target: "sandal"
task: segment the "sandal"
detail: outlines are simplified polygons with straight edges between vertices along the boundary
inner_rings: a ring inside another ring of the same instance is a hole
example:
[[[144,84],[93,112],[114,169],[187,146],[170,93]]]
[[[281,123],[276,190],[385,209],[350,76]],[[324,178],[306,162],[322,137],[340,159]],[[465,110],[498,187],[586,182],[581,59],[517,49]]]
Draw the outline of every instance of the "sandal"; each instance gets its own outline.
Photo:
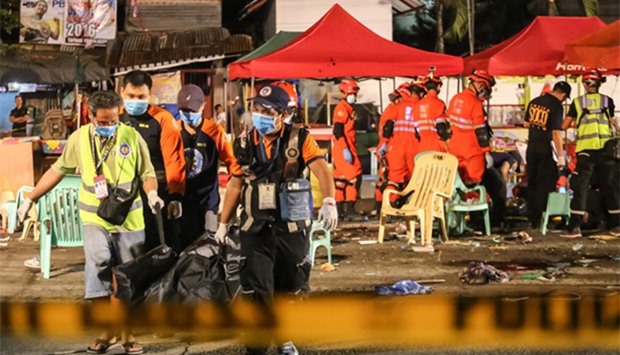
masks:
[[[95,347],[91,347],[90,345],[87,347],[86,352],[92,354],[105,354],[112,346],[116,345],[118,341],[117,341],[116,337],[111,338],[113,339],[105,339],[97,338],[94,343]]]
[[[126,354],[133,355],[139,354],[143,354],[144,351],[143,346],[136,341],[130,341],[123,344],[122,345]]]

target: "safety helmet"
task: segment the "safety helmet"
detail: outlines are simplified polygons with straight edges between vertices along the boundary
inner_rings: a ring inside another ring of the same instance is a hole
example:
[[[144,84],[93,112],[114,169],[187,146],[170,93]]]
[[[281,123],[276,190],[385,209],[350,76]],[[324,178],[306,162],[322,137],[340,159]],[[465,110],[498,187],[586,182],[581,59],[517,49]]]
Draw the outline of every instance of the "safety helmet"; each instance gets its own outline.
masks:
[[[346,95],[351,94],[356,94],[358,93],[360,89],[357,82],[355,80],[351,79],[342,79],[339,85],[339,91]]]
[[[592,69],[587,73],[583,75],[582,80],[583,83],[589,86],[600,86],[602,82],[603,83],[606,82],[606,78],[602,75],[600,71],[596,69]]]
[[[401,98],[405,98],[410,96],[411,94],[411,83],[404,83],[400,85],[399,85],[397,89],[395,90]]]
[[[470,81],[475,82],[480,82],[484,84],[488,89],[491,89],[496,83],[494,77],[490,75],[487,71],[478,69],[473,71],[471,75],[468,77]]]
[[[285,90],[289,96],[289,99],[288,108],[298,108],[299,106],[299,101],[297,93],[293,84],[285,81],[275,81],[270,84],[281,88]]]
[[[425,96],[427,91],[425,86],[424,83],[424,77],[420,76],[421,77],[416,77],[410,84],[409,92],[410,91],[416,94],[421,98]]]

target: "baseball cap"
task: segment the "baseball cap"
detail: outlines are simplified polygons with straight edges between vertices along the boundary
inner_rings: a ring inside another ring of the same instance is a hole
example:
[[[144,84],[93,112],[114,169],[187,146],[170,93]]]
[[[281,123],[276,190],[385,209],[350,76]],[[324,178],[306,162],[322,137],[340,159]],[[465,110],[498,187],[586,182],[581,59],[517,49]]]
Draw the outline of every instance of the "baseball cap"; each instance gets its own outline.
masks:
[[[193,84],[189,84],[182,87],[178,94],[177,99],[178,108],[181,110],[190,110],[197,113],[204,102],[204,93],[201,88]]]
[[[274,85],[267,85],[260,89],[257,96],[250,99],[255,103],[257,103],[269,109],[287,109],[289,102],[289,96],[287,92],[282,88],[278,86]]]
[[[571,90],[572,90],[570,85],[565,81],[559,81],[553,86],[553,90],[565,93],[567,96],[567,98],[570,98]]]

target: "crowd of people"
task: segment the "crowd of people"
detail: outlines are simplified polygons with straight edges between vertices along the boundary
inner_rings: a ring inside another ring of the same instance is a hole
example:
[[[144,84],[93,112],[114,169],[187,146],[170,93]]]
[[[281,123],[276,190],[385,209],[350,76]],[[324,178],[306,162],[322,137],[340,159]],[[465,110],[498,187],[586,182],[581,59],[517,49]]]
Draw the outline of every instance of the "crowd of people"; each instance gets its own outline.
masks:
[[[211,233],[217,241],[224,242],[240,208],[239,229],[243,262],[240,274],[243,295],[259,304],[270,305],[275,293],[303,294],[309,292],[309,230],[314,219],[308,170],[317,177],[323,198],[317,220],[328,230],[335,229],[339,218],[357,219],[354,204],[359,196],[362,167],[356,147],[355,122],[357,118],[354,107],[360,88],[354,79],[343,79],[338,88],[344,96],[334,109],[333,144],[331,151],[334,168],[332,173],[320,148],[308,130],[293,120],[300,103],[294,87],[287,82],[274,82],[262,87],[251,100],[251,127],[231,142],[219,122],[223,117],[205,118],[205,95],[198,85],[184,85],[178,94],[179,121],[167,111],[149,103],[152,86],[151,76],[141,71],[132,71],[123,78],[119,95],[111,90],[92,93],[87,102],[90,121],[72,134],[61,157],[44,175],[19,208],[18,214],[22,220],[34,202],[60,182],[64,175],[79,172],[82,180],[79,197],[80,215],[84,225],[85,279],[85,297],[96,302],[113,302],[112,266],[134,259],[159,245],[155,214],[162,208],[166,243],[180,252],[205,232]],[[380,177],[375,196],[380,202],[384,189],[402,189],[410,179],[415,168],[414,156],[425,151],[447,152],[459,158],[458,175],[465,185],[484,184],[492,202],[492,225],[501,226],[506,208],[506,185],[490,154],[491,131],[487,123],[484,101],[489,99],[495,80],[487,71],[476,70],[469,76],[467,87],[446,104],[438,97],[443,81],[433,73],[402,85],[389,95],[391,102],[380,118],[378,151]],[[571,88],[565,81],[558,82],[551,91],[528,104],[525,120],[530,133],[527,157],[530,222],[536,227],[546,203],[547,193],[554,191],[559,174],[566,165],[560,131],[574,123],[577,127],[577,162],[571,183],[574,195],[571,205],[571,217],[563,236],[580,237],[579,227],[585,215],[585,200],[593,171],[604,175],[600,181],[607,192],[608,230],[619,236],[620,210],[618,195],[618,161],[606,153],[615,125],[613,100],[597,91],[604,79],[597,71],[583,77],[587,94],[574,100],[565,120],[561,103],[570,96]],[[89,353],[101,353],[120,340],[128,354],[142,354],[143,348],[128,331],[119,335],[104,331],[88,348]],[[225,166],[229,174],[224,201],[220,204],[219,165]],[[284,354],[296,354],[294,344],[275,339]],[[247,347],[248,354],[264,354],[267,349]],[[21,124],[24,114],[17,107],[14,123]]]

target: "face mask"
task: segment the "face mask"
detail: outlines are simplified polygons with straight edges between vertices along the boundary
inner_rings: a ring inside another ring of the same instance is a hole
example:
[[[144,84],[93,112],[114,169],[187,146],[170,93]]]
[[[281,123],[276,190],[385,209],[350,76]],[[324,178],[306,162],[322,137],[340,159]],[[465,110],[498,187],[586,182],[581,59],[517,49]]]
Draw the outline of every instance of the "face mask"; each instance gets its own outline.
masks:
[[[352,94],[348,94],[350,95],[347,95],[346,100],[348,103],[352,105],[353,104],[356,102],[356,95]]]
[[[106,138],[110,137],[114,134],[118,127],[118,122],[117,124],[109,126],[95,126],[94,131],[95,129],[95,133],[101,137],[105,137]]]
[[[139,116],[145,113],[147,109],[149,104],[148,101],[142,100],[124,100],[125,108],[126,111],[129,115],[134,116]]]
[[[254,126],[261,135],[267,135],[274,132],[276,130],[275,123],[275,119],[274,117],[261,114],[257,113],[252,113],[252,120]]]
[[[477,97],[481,100],[487,100],[491,98],[491,89],[486,86],[483,86],[479,91],[475,84],[474,87],[473,85],[475,92],[476,90]]]
[[[193,126],[197,126],[200,121],[202,117],[202,113],[200,112],[189,112],[179,111],[180,117],[183,122],[189,125]]]

